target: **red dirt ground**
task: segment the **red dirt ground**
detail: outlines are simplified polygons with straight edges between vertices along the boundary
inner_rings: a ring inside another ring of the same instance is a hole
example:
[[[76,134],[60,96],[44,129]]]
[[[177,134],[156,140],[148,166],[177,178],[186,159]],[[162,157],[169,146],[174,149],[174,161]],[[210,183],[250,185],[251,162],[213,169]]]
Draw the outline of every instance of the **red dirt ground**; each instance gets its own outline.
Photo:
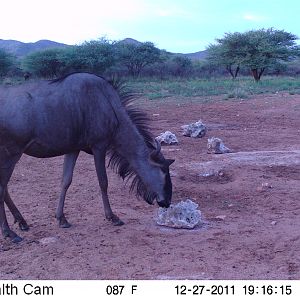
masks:
[[[9,186],[10,193],[30,226],[30,232],[20,232],[9,215],[9,223],[25,240],[16,245],[0,237],[0,279],[300,279],[300,183],[300,95],[279,94],[259,96],[254,99],[221,101],[217,97],[200,105],[194,97],[192,102],[180,101],[154,102],[145,106],[153,121],[153,133],[158,134],[169,129],[179,137],[179,145],[162,147],[165,157],[177,159],[171,167],[174,190],[173,203],[189,198],[198,203],[206,223],[204,227],[193,230],[173,229],[156,225],[154,218],[158,210],[157,206],[151,206],[129,194],[128,187],[109,170],[110,187],[109,193],[113,210],[126,224],[121,227],[115,227],[105,220],[92,157],[84,153],[80,155],[75,171],[74,179],[67,196],[65,212],[73,226],[67,230],[59,228],[54,217],[58,197],[63,158],[40,159],[24,156],[17,165]],[[208,127],[206,138],[194,139],[181,136],[180,126],[201,119]],[[219,137],[235,153],[218,155],[206,153],[207,137]],[[215,175],[202,176],[209,173]]]

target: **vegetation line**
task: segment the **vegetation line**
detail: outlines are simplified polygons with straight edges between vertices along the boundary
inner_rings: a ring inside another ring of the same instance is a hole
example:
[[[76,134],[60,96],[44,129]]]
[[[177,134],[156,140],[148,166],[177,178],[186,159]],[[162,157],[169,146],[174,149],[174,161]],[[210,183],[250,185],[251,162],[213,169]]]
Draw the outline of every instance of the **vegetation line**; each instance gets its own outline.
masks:
[[[218,78],[205,80],[201,79],[175,79],[161,80],[150,78],[136,79],[129,82],[132,88],[145,96],[148,100],[165,99],[169,97],[181,97],[182,99],[188,97],[201,97],[221,95],[225,101],[232,98],[241,99],[245,99],[250,98],[254,95],[266,93],[271,93],[286,92],[292,94],[300,94],[300,78],[270,76],[266,76],[264,80],[258,83],[257,83],[250,77],[241,77],[235,80],[227,78]]]

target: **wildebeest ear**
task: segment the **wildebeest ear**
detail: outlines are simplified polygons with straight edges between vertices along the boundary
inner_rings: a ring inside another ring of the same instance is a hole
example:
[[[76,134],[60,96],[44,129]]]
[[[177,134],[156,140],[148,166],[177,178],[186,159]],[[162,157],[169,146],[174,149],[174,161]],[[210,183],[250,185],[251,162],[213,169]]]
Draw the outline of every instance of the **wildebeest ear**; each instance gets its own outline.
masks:
[[[169,166],[176,161],[174,160],[176,159],[166,159],[166,164]]]

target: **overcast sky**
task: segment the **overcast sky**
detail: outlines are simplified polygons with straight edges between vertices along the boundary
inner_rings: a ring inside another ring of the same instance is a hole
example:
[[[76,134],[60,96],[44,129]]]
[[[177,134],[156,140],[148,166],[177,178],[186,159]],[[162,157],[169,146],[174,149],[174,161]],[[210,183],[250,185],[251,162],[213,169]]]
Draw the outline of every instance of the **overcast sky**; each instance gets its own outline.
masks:
[[[214,43],[215,38],[222,37],[225,32],[242,32],[247,30],[272,27],[284,30],[300,36],[300,0],[80,0],[0,0],[0,39],[12,39],[27,42],[34,42],[41,39],[47,39],[68,44],[78,44],[86,40],[97,39],[104,36],[112,40],[118,40],[130,37],[143,42],[150,41],[160,48],[173,52],[189,53],[205,49],[210,43]]]

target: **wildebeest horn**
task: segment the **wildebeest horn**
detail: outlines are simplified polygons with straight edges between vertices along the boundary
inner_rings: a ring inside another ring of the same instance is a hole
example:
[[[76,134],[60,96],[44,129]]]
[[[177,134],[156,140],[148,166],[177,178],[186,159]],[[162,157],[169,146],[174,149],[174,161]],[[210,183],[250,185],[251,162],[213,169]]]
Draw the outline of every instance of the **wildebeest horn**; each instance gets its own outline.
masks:
[[[161,150],[161,144],[156,140],[155,139],[156,145],[156,146],[154,150],[153,150],[151,154],[151,158],[156,158]]]
[[[169,166],[176,161],[174,160],[176,159],[166,159],[166,164]]]
[[[155,140],[156,144],[156,148],[159,153],[161,150],[161,143],[159,141]]]

